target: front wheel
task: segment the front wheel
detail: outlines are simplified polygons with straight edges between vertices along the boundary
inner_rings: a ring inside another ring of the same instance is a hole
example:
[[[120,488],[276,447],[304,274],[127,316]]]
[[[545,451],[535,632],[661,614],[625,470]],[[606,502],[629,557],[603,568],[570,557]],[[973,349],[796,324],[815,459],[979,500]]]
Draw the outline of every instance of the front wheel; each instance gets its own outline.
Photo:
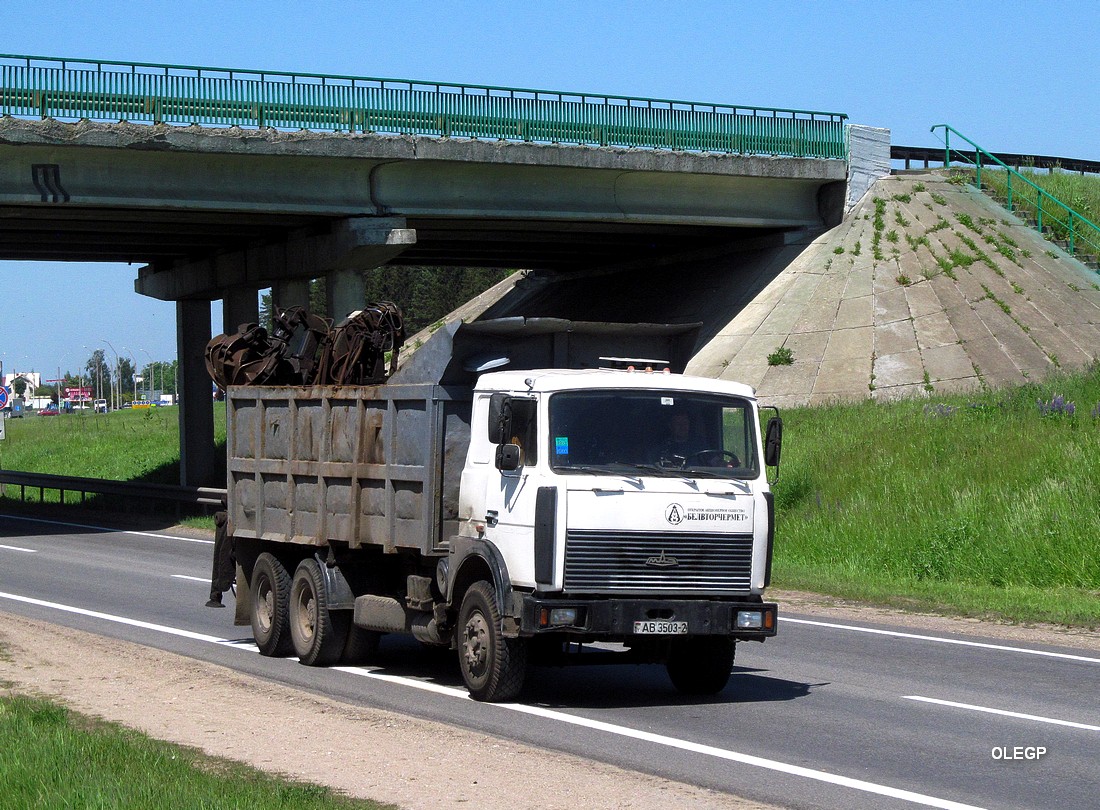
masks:
[[[300,563],[294,575],[290,595],[290,634],[295,652],[303,664],[314,666],[324,666],[336,663],[343,653],[347,642],[350,611],[334,611],[329,609],[323,573],[316,558],[307,558]]]
[[[719,693],[728,684],[734,660],[735,644],[734,639],[718,636],[698,636],[674,640],[671,647],[666,667],[671,680],[679,692],[688,695],[707,695]]]
[[[458,626],[458,658],[463,678],[472,697],[477,700],[490,702],[511,700],[519,694],[525,680],[527,661],[527,645],[525,639],[504,637],[501,627],[501,617],[491,584],[480,580],[469,588],[461,603]]]

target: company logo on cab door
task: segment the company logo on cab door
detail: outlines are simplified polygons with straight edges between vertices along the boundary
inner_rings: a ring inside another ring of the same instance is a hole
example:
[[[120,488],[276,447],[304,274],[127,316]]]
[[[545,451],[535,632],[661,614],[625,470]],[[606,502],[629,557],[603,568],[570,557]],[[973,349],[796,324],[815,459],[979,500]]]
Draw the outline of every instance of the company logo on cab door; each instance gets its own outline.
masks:
[[[747,522],[749,518],[748,512],[744,509],[736,507],[721,507],[717,506],[699,507],[685,507],[677,503],[672,503],[665,510],[665,520],[672,525],[678,525],[686,521],[693,522],[728,523]]]

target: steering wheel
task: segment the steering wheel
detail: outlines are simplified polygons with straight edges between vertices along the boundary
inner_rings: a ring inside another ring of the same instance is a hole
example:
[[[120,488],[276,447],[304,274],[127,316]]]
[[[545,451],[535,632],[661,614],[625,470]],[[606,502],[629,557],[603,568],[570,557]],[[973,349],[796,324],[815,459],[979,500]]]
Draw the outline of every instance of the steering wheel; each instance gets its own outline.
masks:
[[[717,456],[725,460],[727,467],[736,467],[740,466],[739,459],[734,453],[720,449],[705,449],[688,455],[686,461],[690,462],[694,459],[699,459],[700,462],[706,464],[707,457],[712,457]],[[707,466],[719,466],[714,464],[707,464]]]

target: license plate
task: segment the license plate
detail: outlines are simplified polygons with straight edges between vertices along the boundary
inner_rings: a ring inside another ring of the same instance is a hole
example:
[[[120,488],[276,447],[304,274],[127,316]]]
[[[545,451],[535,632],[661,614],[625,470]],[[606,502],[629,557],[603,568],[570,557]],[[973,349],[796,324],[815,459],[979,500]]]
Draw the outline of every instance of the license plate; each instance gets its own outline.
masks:
[[[688,623],[685,621],[634,621],[634,634],[652,634],[671,635],[688,634]]]

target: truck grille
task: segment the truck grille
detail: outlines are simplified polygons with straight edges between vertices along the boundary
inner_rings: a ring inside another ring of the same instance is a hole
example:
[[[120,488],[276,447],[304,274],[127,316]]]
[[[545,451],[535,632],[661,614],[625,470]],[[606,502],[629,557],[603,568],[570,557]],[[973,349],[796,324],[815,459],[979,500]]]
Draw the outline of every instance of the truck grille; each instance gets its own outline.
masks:
[[[686,533],[574,531],[567,531],[564,584],[566,592],[605,592],[674,593],[695,592],[718,593],[747,592],[750,588],[753,537],[749,535]]]

